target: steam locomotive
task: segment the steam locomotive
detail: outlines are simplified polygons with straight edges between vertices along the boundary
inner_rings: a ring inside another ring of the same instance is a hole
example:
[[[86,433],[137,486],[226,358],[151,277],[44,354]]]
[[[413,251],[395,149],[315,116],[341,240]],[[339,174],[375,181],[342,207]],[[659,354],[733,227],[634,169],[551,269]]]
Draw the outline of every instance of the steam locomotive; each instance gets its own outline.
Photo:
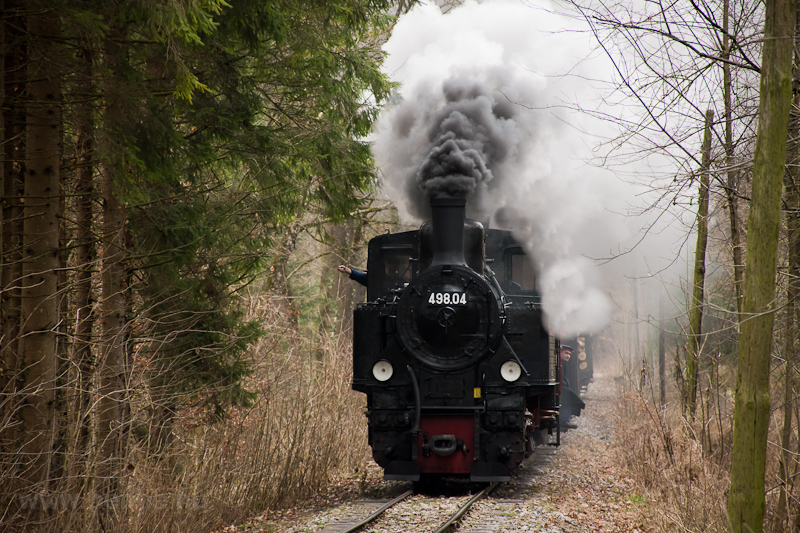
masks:
[[[380,235],[368,243],[367,301],[354,310],[353,389],[366,394],[369,440],[375,461],[384,469],[384,479],[417,481],[435,476],[458,475],[477,482],[508,481],[511,471],[540,444],[559,444],[559,417],[579,416],[583,403],[575,393],[560,386],[559,342],[543,325],[541,305],[530,260],[509,231],[490,229],[465,217],[466,202],[463,198],[440,197],[431,199],[431,220],[418,230]]]

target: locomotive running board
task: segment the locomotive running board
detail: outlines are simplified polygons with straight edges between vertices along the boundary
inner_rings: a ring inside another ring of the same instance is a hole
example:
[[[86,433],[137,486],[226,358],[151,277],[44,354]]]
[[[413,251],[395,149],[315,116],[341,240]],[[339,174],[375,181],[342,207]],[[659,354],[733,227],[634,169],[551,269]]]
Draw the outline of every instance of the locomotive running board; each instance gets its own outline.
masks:
[[[397,481],[419,481],[421,474],[421,469],[420,464],[412,461],[392,461],[384,468],[384,480]]]
[[[470,475],[470,480],[474,482],[504,482],[510,480],[510,470],[500,463],[476,463],[472,465]]]

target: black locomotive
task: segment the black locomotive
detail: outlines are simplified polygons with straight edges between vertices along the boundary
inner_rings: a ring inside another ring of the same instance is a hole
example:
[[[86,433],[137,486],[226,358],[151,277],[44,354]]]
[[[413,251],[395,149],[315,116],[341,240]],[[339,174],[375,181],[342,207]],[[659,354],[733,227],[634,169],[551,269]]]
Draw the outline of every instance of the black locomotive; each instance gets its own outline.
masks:
[[[486,229],[478,222],[465,220],[465,199],[442,197],[431,199],[432,219],[418,230],[378,236],[369,242],[367,302],[354,311],[353,389],[367,394],[370,443],[375,461],[384,469],[385,479],[418,481],[428,476],[467,475],[473,481],[504,481],[537,444],[559,442],[559,382],[558,341],[543,325],[541,304],[531,263],[509,231]],[[579,414],[582,404],[568,406],[569,416]]]

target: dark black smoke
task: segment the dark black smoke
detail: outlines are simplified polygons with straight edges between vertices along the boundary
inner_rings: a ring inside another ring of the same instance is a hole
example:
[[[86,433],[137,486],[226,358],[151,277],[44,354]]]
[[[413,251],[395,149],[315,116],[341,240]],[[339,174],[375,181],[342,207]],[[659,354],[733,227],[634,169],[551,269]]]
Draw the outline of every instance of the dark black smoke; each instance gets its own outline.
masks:
[[[502,123],[512,119],[513,107],[497,104],[497,95],[479,83],[458,78],[444,81],[442,88],[444,99],[442,107],[434,112],[430,118],[429,143],[426,155],[416,173],[415,184],[423,194],[423,198],[409,189],[410,194],[426,204],[428,198],[443,196],[467,198],[479,205],[481,201],[480,195],[495,177],[491,167],[501,164],[509,154],[509,139]]]
[[[454,132],[448,131],[440,137],[417,173],[417,185],[431,197],[435,197],[444,195],[465,198],[474,191],[478,183],[491,181],[492,177],[491,171],[486,166],[480,143],[457,137]]]

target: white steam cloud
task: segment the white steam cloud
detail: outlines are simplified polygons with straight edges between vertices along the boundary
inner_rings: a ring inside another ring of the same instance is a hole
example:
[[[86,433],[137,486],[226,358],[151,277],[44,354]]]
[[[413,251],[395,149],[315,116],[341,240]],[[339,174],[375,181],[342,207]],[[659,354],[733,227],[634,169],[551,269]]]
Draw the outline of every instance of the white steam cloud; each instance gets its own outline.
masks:
[[[406,221],[425,219],[429,209],[427,197],[441,194],[467,196],[468,216],[514,231],[534,259],[545,311],[551,330],[565,335],[599,330],[607,324],[610,306],[602,274],[590,258],[608,257],[635,233],[622,215],[633,192],[606,169],[589,163],[598,159],[597,147],[612,134],[610,126],[576,109],[597,107],[611,70],[603,54],[596,51],[596,42],[580,19],[558,14],[556,4],[543,0],[533,4],[501,0],[483,3],[469,2],[445,15],[435,6],[419,6],[400,19],[385,49],[389,54],[385,66],[392,79],[401,83],[397,100],[385,108],[377,124],[373,150],[382,171],[384,193],[394,201]]]

